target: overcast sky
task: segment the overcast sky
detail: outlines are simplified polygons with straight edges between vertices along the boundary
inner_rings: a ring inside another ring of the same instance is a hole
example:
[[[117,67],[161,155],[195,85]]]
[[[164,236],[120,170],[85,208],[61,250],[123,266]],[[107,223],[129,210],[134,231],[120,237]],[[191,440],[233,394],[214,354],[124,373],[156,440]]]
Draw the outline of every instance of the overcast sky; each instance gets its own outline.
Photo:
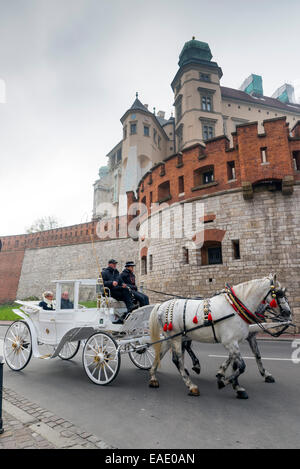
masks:
[[[0,109],[0,184],[1,190],[0,235],[20,234],[39,217],[51,215],[57,217],[63,226],[91,220],[93,197],[93,184],[97,178],[99,167],[106,164],[106,155],[122,137],[121,117],[132,104],[138,90],[140,101],[149,104],[149,109],[165,110],[168,118],[173,109],[173,98],[170,84],[178,69],[178,56],[185,42],[194,37],[209,43],[214,59],[223,70],[222,86],[238,88],[246,77],[253,73],[263,75],[264,94],[269,96],[285,81],[295,86],[297,99],[300,97],[300,67],[299,58],[300,0],[254,0],[247,2],[232,0],[183,0],[0,0]]]

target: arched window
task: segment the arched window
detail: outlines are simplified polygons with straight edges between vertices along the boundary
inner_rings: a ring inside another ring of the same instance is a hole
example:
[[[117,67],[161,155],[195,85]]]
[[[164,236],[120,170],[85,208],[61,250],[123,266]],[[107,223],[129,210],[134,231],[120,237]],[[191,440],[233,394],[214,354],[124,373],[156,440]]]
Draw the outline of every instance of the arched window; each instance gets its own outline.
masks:
[[[147,256],[143,256],[141,259],[141,273],[142,275],[146,275],[147,273]]]

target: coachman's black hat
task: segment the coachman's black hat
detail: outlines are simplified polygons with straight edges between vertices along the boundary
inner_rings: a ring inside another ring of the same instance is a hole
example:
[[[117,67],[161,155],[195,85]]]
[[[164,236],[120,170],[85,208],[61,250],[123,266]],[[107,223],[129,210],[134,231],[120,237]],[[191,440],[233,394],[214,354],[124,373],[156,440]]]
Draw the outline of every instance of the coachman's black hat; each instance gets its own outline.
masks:
[[[133,266],[137,265],[132,261],[127,261],[125,265],[125,267]]]

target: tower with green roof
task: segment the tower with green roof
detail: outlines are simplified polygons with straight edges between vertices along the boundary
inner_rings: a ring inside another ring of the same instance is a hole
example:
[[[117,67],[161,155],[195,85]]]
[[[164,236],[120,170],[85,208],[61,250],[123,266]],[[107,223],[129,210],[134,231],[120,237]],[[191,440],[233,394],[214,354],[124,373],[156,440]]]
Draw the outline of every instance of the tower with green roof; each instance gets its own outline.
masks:
[[[222,75],[222,71],[216,62],[212,61],[212,54],[208,43],[193,39],[185,43],[179,57],[179,68],[171,84],[174,94],[174,102],[176,114],[176,125],[177,149],[180,150],[197,143],[201,143],[223,133],[223,125],[220,82]]]

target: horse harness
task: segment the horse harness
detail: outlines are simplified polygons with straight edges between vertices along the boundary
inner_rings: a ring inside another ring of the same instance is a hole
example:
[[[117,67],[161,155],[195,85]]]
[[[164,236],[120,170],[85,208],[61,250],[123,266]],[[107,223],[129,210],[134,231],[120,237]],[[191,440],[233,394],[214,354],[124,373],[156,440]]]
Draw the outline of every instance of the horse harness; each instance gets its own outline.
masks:
[[[282,330],[277,333],[272,333],[263,327],[262,323],[265,318],[264,311],[268,309],[269,306],[266,307],[253,313],[246,307],[236,295],[232,287],[228,284],[226,284],[225,289],[217,293],[220,294],[225,293],[225,297],[235,311],[248,325],[257,324],[265,332],[274,337],[278,337],[289,327],[288,325],[284,326]],[[215,342],[218,343],[218,341],[215,330],[215,324],[235,316],[235,313],[232,313],[216,320],[213,320],[211,313],[210,298],[203,299],[203,304],[204,322],[201,324],[189,329],[186,328],[186,314],[187,302],[192,298],[185,298],[183,310],[183,330],[178,333],[174,334],[170,337],[165,338],[151,344],[146,344],[150,346],[160,342],[172,339],[181,335],[185,338],[188,333],[204,327],[211,327],[214,337]],[[174,309],[177,299],[171,300],[165,312],[165,323],[163,327],[164,332],[171,332],[173,329],[173,315]],[[275,287],[271,281],[270,289],[263,299],[263,304],[270,292],[273,298],[270,304],[270,307],[276,307],[277,305],[276,298],[281,295],[275,291]],[[196,324],[198,323],[197,310],[192,322]],[[279,306],[281,310],[280,303]]]
[[[183,331],[178,334],[173,335],[172,337],[176,337],[179,335],[186,337],[187,333],[205,327],[212,327],[212,330],[215,342],[217,343],[219,342],[216,335],[214,324],[221,321],[234,316],[234,314],[228,315],[215,321],[213,321],[210,309],[210,299],[205,299],[203,304],[204,320],[203,324],[194,327],[189,329],[186,328],[186,310],[189,299],[185,299],[184,303],[183,312]],[[164,332],[171,331],[173,330],[173,325],[172,323],[173,319],[173,315],[175,304],[177,300],[171,300],[165,312],[165,322],[163,328]],[[193,321],[196,325],[198,322],[197,313],[196,311]]]

